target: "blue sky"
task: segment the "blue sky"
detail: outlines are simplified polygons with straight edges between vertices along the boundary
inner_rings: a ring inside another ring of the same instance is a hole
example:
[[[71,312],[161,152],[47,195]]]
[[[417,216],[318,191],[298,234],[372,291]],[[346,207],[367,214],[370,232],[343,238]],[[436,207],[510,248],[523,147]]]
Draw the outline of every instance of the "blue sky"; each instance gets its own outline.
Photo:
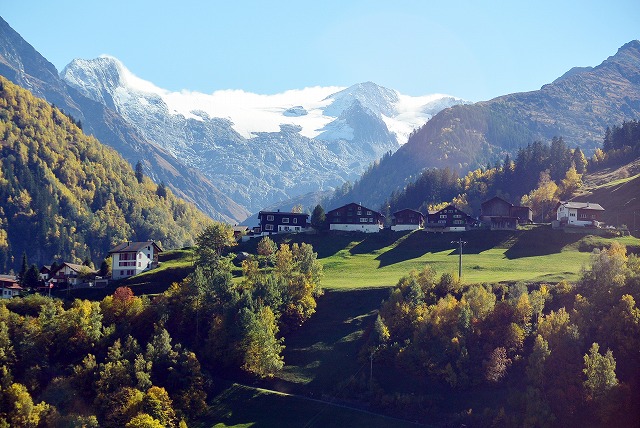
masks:
[[[574,66],[596,66],[627,42],[640,38],[640,0],[581,1],[427,1],[328,0],[318,1],[183,1],[111,0],[106,2],[65,0],[6,0],[0,9],[0,16],[60,70],[74,58],[92,59],[104,53],[117,57],[136,75],[163,88],[175,91],[185,89],[207,93],[223,89],[238,89],[263,94],[272,94],[314,86],[347,86],[368,80],[413,96],[442,92],[477,102],[508,93],[535,90],[552,81]]]

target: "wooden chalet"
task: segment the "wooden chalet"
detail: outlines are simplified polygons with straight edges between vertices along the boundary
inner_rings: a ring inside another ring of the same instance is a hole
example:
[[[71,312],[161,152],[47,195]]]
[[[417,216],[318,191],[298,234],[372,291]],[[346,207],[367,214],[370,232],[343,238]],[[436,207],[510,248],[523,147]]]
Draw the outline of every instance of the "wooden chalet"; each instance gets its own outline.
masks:
[[[330,230],[345,231],[356,231],[368,233],[378,233],[384,226],[384,216],[380,213],[376,211],[355,203],[350,203],[343,206],[327,212],[326,216]]]
[[[476,225],[477,220],[470,216],[453,205],[451,204],[440,210],[429,212],[427,219],[426,229],[430,231],[440,231],[444,232],[457,231],[463,231]]]
[[[425,216],[420,211],[409,209],[404,209],[393,213],[393,223],[390,230],[397,231],[415,230],[424,228]]]
[[[481,213],[480,220],[484,223],[489,225],[492,230],[516,229],[519,224],[528,224],[532,222],[533,214],[530,207],[514,205],[501,198],[496,196],[486,201],[481,204]]]
[[[301,213],[274,211],[260,211],[258,215],[259,223],[259,233],[262,235],[267,235],[281,233],[294,233],[301,232],[308,227],[308,219],[309,215],[305,213]]]

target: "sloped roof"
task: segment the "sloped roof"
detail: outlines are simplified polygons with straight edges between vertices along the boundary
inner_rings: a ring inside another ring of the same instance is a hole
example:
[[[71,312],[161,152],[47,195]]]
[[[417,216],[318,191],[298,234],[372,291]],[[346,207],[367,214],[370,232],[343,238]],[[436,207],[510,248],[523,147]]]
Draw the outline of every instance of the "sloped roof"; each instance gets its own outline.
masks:
[[[329,214],[344,208],[351,206],[359,207],[361,210],[370,211],[382,217],[385,217],[381,213],[375,210],[365,207],[362,205],[352,202],[339,207],[329,211],[325,214],[329,215]]]
[[[164,251],[153,241],[135,242],[128,241],[117,245],[109,251],[109,253],[132,252],[136,252],[146,247],[151,245],[155,246],[158,252]]]
[[[560,201],[557,206],[563,205],[568,208],[579,209],[587,209],[591,210],[604,211],[604,208],[600,205],[596,203],[586,202],[575,202],[571,201],[563,202],[565,201]]]
[[[73,270],[77,272],[79,272],[84,269],[89,269],[89,271],[94,273],[98,271],[94,270],[92,270],[88,267],[84,265],[76,264],[72,263],[64,262],[61,267],[61,268],[65,266],[66,266]]]
[[[303,213],[292,212],[278,211],[261,211],[257,214],[260,216],[265,215],[283,215],[296,216],[300,216],[309,217],[309,214]]]
[[[401,210],[400,210],[393,213],[394,216],[400,213],[407,212],[412,212],[424,217],[424,214],[421,212],[417,210],[406,208]]]

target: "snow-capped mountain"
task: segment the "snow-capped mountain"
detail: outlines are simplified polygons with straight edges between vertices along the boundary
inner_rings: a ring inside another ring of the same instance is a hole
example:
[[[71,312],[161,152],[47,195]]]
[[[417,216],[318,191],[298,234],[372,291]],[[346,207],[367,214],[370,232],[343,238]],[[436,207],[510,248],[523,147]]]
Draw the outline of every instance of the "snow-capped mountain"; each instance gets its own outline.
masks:
[[[254,211],[276,202],[309,192],[331,188],[358,177],[369,164],[389,151],[394,151],[407,141],[408,135],[440,110],[465,101],[445,95],[410,97],[369,82],[348,87],[313,87],[271,95],[260,95],[237,90],[216,91],[212,95],[186,91],[170,92],[135,76],[115,58],[106,56],[91,60],[74,60],[60,73],[63,79],[86,96],[115,110],[143,135],[181,160],[203,172],[215,185],[237,202]]]

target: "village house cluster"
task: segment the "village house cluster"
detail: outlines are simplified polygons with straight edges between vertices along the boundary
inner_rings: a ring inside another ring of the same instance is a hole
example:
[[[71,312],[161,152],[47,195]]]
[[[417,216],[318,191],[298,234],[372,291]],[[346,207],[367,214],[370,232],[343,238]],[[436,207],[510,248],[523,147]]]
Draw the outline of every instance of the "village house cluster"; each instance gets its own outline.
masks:
[[[482,203],[480,217],[474,218],[452,204],[437,211],[431,211],[426,214],[412,209],[405,209],[393,212],[390,229],[394,231],[406,231],[422,229],[432,232],[458,232],[481,227],[485,227],[494,230],[514,230],[520,225],[533,223],[533,214],[530,207],[514,205],[497,196]],[[379,212],[356,203],[350,203],[325,213],[329,231],[376,233],[384,229],[385,216]],[[311,229],[308,214],[279,211],[260,211],[258,215],[259,225],[252,230],[245,226],[235,226],[234,231],[237,237],[245,240],[274,234],[303,232]],[[602,227],[601,215],[604,210],[599,204],[560,201],[556,207],[556,219],[552,223],[553,228],[578,227]]]
[[[111,274],[106,276],[100,276],[98,270],[90,269],[88,266],[66,262],[56,265],[45,265],[40,268],[39,275],[41,286],[39,291],[47,291],[55,288],[60,289],[92,287],[99,287],[106,286],[110,280],[121,280],[159,266],[158,257],[163,250],[155,241],[134,242],[128,241],[115,246],[108,252],[111,259]],[[10,298],[16,296],[25,291],[15,275],[0,275],[0,298]]]
[[[530,207],[514,205],[497,196],[482,203],[480,217],[474,218],[452,204],[437,211],[431,211],[426,214],[412,209],[405,209],[394,212],[392,216],[390,230],[401,231],[424,230],[430,232],[457,232],[483,227],[493,230],[514,230],[520,225],[532,223],[532,211]],[[110,250],[111,272],[109,276],[100,276],[98,271],[82,265],[67,262],[54,266],[42,266],[39,272],[42,288],[46,291],[55,288],[62,289],[105,286],[112,280],[122,280],[159,266],[158,258],[163,249],[154,241],[133,242],[127,241],[117,245]],[[310,231],[309,215],[305,213],[276,211],[260,211],[258,215],[259,225],[251,230],[246,226],[234,226],[234,236],[243,240],[283,233],[294,233]],[[379,212],[356,203],[351,203],[326,212],[326,222],[330,231],[377,233],[384,229],[385,217]],[[603,227],[602,219],[603,207],[597,203],[561,201],[555,206],[556,218],[552,223],[552,227],[558,229],[599,228]],[[0,298],[9,298],[20,295],[24,291],[15,275],[0,275]]]

